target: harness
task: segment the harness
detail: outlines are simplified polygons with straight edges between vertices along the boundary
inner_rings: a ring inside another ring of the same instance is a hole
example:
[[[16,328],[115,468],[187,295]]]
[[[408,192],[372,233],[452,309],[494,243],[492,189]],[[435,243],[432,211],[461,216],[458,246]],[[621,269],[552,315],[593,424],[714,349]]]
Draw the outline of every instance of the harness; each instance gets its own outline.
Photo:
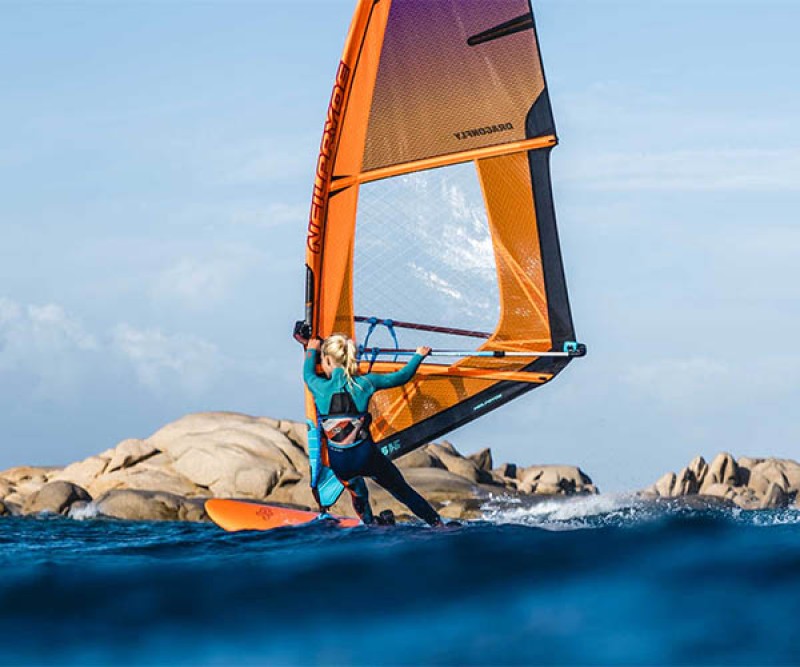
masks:
[[[370,437],[369,427],[371,420],[370,412],[360,412],[356,406],[352,397],[346,390],[335,394],[331,397],[329,414],[319,416],[319,426],[326,439],[329,446],[345,449],[356,446]]]

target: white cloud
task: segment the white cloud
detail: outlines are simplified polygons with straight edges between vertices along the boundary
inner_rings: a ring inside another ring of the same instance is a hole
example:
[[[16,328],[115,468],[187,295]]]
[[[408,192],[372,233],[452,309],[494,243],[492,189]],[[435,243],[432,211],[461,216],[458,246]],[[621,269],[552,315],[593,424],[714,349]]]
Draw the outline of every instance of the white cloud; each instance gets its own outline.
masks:
[[[298,148],[309,143],[296,138],[296,143],[290,143],[290,138],[286,137],[284,141],[266,140],[259,144],[250,140],[246,146],[221,149],[219,155],[224,164],[230,165],[227,169],[227,181],[232,184],[261,185],[267,182],[278,180],[284,181],[298,175],[308,176],[314,172],[309,152]]]
[[[23,350],[65,350],[69,349],[90,350],[96,348],[97,343],[93,336],[86,332],[79,320],[68,315],[62,307],[54,304],[21,306],[8,298],[0,298],[0,339],[3,343],[2,358],[7,360]]]
[[[764,354],[755,349],[749,350],[742,348],[734,359],[729,356],[660,359],[630,368],[623,373],[622,380],[636,396],[655,401],[662,407],[678,415],[685,415],[703,413],[707,415],[725,414],[730,415],[738,414],[742,410],[753,412],[785,400],[796,400],[798,389],[797,378],[800,374],[800,356]]]
[[[119,381],[112,374],[121,371],[123,376],[133,374],[141,385],[157,394],[198,395],[211,388],[220,375],[234,366],[218,350],[215,345],[193,335],[165,333],[159,329],[138,329],[128,324],[121,324],[115,327],[109,336],[98,337],[88,332],[79,320],[57,305],[21,305],[7,298],[0,298],[0,376],[5,387],[24,387],[31,395],[19,394],[20,405],[32,399],[75,401],[99,383]]]
[[[120,324],[113,331],[113,347],[131,364],[140,383],[158,394],[169,393],[176,386],[188,394],[198,394],[211,387],[214,380],[224,368],[226,362],[216,346],[195,336],[182,334],[167,335],[158,329],[139,330],[127,324]]]
[[[9,299],[0,297],[0,326],[3,330],[22,318],[22,310],[20,306]]]
[[[677,191],[800,192],[800,148],[770,149],[710,149],[701,150],[681,150],[665,152],[619,152],[594,155],[573,164],[567,178],[594,189],[629,191],[644,190]]]
[[[438,291],[448,297],[458,300],[464,300],[464,295],[444,279],[432,271],[427,270],[413,262],[409,262],[408,266],[421,280],[429,285],[433,289]]]
[[[666,359],[658,360],[631,368],[624,374],[623,379],[630,388],[638,394],[652,398],[667,406],[690,407],[707,402],[723,386],[730,380],[731,369],[717,360],[709,358],[693,358],[691,359]]]
[[[85,373],[84,363],[87,356],[98,349],[97,339],[86,331],[78,319],[67,314],[62,307],[54,304],[24,306],[6,298],[0,298],[0,374],[6,376],[6,381],[13,385],[23,381],[27,385],[32,382],[32,390],[37,397],[54,398],[69,395],[80,382]]]
[[[308,217],[310,204],[306,203],[300,204],[293,204],[278,202],[274,202],[266,206],[259,206],[241,207],[233,211],[230,217],[231,224],[239,225],[255,226],[261,228],[272,228],[283,225],[290,224],[297,225],[299,230],[303,230]]]
[[[38,343],[44,346],[64,348],[75,347],[82,350],[90,350],[98,348],[94,336],[85,331],[81,323],[75,318],[68,316],[62,307],[54,304],[49,304],[42,306],[29,305],[26,310],[34,338]]]
[[[200,257],[186,257],[179,259],[159,274],[153,288],[154,296],[180,302],[182,305],[194,308],[202,308],[216,303],[226,298],[235,287],[262,258],[260,253],[247,248],[236,247],[223,250],[216,256]]]
[[[594,143],[630,141],[649,146],[675,146],[706,145],[710,142],[718,142],[730,145],[732,136],[740,147],[748,144],[762,146],[796,134],[797,126],[795,109],[784,104],[780,108],[766,104],[755,107],[739,105],[741,91],[733,90],[707,97],[697,96],[690,100],[659,87],[653,88],[640,81],[632,84],[619,81],[597,81],[578,91],[562,94],[556,90],[556,119],[573,125],[573,132],[586,133],[582,140]]]
[[[625,191],[697,191],[800,192],[800,135],[797,131],[796,115],[791,107],[768,105],[743,107],[737,103],[739,91],[730,91],[730,95],[696,96],[690,100],[646,85],[628,85],[613,81],[601,81],[561,98],[558,116],[567,127],[562,127],[565,141],[558,160],[562,178],[581,183],[598,190]]]

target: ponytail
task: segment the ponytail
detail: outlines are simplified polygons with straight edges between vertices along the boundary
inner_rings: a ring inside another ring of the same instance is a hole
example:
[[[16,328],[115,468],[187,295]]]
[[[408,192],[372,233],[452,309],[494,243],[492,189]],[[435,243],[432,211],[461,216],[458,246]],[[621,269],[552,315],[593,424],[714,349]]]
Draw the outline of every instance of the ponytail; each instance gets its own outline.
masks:
[[[335,365],[343,368],[347,381],[348,385],[354,385],[354,379],[358,374],[358,366],[356,345],[353,340],[342,334],[333,334],[323,341],[320,352],[324,356],[329,356]]]

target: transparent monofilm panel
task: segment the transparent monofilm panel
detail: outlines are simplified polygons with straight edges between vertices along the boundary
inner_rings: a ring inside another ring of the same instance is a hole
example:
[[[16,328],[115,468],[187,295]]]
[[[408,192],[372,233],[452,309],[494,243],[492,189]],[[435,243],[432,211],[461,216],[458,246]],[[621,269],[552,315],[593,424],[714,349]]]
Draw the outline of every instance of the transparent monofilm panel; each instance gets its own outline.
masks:
[[[499,302],[495,261],[482,194],[474,164],[468,163],[386,179],[362,185],[360,189],[355,242],[354,276],[355,315],[490,333],[496,328],[499,317]],[[397,328],[400,348],[413,348],[425,344],[442,349],[475,349],[484,341],[480,339]],[[393,347],[394,343],[384,327],[378,327],[370,338],[368,346]],[[357,337],[362,344],[368,325],[357,324]]]

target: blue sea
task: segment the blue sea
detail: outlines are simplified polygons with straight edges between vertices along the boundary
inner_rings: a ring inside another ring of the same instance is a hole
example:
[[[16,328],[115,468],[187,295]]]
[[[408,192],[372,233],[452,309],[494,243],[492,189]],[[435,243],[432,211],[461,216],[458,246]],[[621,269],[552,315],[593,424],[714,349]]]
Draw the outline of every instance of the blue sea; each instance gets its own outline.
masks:
[[[796,665],[800,664],[800,512],[795,510],[751,512],[645,503],[634,499],[602,496],[555,503],[486,505],[485,519],[442,531],[419,526],[342,529],[322,525],[260,533],[225,533],[211,524],[151,523],[55,518],[0,518],[0,665],[14,665]]]

